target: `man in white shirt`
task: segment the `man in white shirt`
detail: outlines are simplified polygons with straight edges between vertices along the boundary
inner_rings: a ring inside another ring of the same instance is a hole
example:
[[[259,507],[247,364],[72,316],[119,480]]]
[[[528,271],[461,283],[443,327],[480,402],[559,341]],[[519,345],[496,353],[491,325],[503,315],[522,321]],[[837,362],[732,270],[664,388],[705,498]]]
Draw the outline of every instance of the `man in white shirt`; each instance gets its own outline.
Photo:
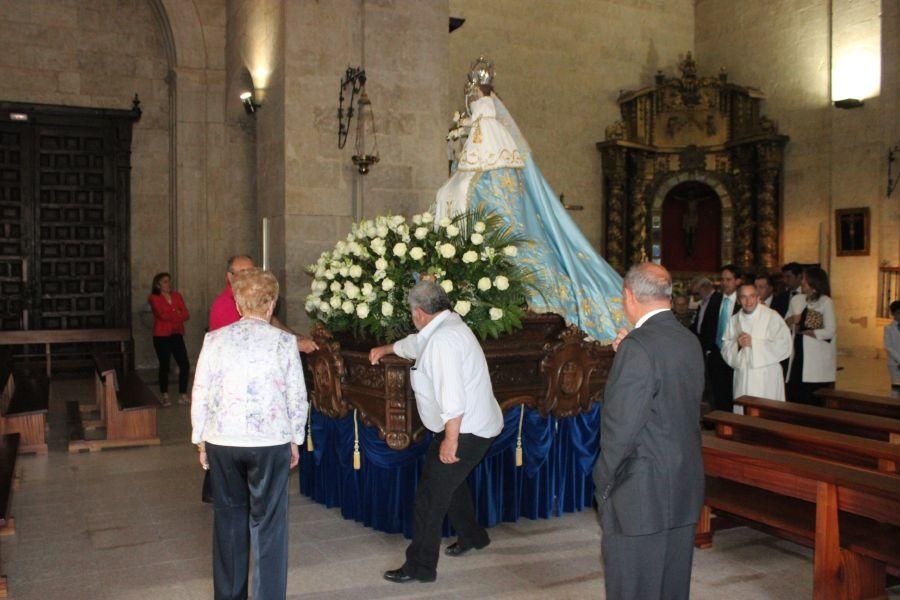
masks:
[[[383,356],[393,353],[416,362],[410,372],[411,385],[416,396],[417,408],[423,424],[435,434],[426,454],[426,459],[416,496],[412,541],[406,552],[406,561],[401,568],[384,572],[384,578],[390,582],[403,583],[414,581],[431,582],[435,580],[440,547],[442,522],[446,514],[458,534],[457,540],[444,551],[449,556],[459,556],[471,550],[484,548],[491,542],[487,532],[477,521],[466,477],[480,461],[503,426],[502,412],[494,396],[484,353],[474,334],[458,315],[450,310],[450,301],[443,289],[434,281],[422,281],[410,290],[408,297],[413,323],[419,331],[393,344],[371,349],[369,357],[372,364],[377,364]]]
[[[783,373],[780,362],[790,356],[792,349],[792,338],[791,333],[781,316],[763,304],[754,285],[745,284],[740,286],[738,295],[742,310],[730,318],[725,332],[721,351],[724,361],[734,369],[733,384],[734,397],[746,395],[775,400],[785,401],[785,390]],[[736,406],[733,411],[743,415],[742,407]]]

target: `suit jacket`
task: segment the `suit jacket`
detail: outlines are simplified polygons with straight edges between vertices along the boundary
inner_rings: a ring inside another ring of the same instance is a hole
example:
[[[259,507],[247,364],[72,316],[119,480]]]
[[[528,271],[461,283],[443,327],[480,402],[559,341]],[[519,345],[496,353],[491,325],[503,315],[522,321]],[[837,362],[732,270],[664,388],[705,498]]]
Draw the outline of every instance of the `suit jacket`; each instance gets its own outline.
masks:
[[[786,290],[773,296],[770,308],[778,312],[781,317],[784,318],[790,302],[791,296],[791,290]]]
[[[704,495],[704,470],[702,458],[700,424],[700,405],[704,384],[704,359],[698,339],[681,325],[669,310],[655,315],[625,337],[617,351],[605,390],[601,418],[600,454],[594,469],[597,500],[602,510],[611,510],[624,535],[645,535],[697,522]]]

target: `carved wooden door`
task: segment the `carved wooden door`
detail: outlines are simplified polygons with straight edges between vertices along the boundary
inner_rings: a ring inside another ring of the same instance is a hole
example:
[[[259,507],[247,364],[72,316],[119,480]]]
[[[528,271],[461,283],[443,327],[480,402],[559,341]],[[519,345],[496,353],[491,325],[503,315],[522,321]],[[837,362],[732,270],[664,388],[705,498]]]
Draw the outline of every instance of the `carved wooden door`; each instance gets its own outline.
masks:
[[[135,112],[31,106],[28,122],[0,122],[0,289],[0,323],[3,329],[75,329],[125,327],[129,325],[129,182],[130,131]]]
[[[32,228],[31,213],[28,209],[29,200],[24,195],[28,186],[27,176],[22,157],[30,151],[25,145],[29,138],[24,127],[13,123],[1,123],[0,128],[0,330],[17,330],[25,327],[29,294],[25,258],[29,251],[29,238],[24,233]]]

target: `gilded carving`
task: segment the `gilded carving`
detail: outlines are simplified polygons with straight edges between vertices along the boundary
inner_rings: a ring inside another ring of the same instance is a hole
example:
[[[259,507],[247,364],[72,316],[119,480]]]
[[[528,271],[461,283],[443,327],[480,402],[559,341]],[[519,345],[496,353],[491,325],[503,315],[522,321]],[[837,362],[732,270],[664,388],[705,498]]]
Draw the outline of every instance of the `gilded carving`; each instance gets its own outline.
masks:
[[[777,123],[761,114],[762,91],[729,83],[724,72],[714,77],[702,77],[692,56],[689,52],[680,64],[680,77],[669,77],[659,72],[652,87],[620,94],[621,125],[617,122],[608,130],[606,141],[599,143],[607,186],[605,199],[607,260],[620,272],[630,265],[646,259],[648,250],[655,259],[662,256],[667,237],[660,225],[654,234],[649,199],[654,198],[653,215],[661,220],[661,200],[653,193],[668,181],[719,181],[732,188],[730,206],[720,192],[722,219],[720,234],[721,261],[772,268],[778,264],[777,218],[784,146],[789,138],[778,133]]]

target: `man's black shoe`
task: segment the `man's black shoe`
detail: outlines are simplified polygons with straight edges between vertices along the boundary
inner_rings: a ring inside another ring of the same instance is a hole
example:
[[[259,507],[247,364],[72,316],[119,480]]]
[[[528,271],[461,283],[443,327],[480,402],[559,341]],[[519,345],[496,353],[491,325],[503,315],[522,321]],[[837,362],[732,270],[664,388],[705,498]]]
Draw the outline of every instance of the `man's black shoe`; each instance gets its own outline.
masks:
[[[445,548],[444,555],[451,557],[458,557],[463,555],[474,549],[479,550],[487,547],[490,543],[490,541],[480,546],[463,546],[457,541]]]
[[[414,577],[405,573],[402,568],[400,569],[386,571],[383,575],[383,578],[388,581],[396,583],[407,583],[417,581],[426,583],[435,581],[436,577],[428,578],[420,578]]]

